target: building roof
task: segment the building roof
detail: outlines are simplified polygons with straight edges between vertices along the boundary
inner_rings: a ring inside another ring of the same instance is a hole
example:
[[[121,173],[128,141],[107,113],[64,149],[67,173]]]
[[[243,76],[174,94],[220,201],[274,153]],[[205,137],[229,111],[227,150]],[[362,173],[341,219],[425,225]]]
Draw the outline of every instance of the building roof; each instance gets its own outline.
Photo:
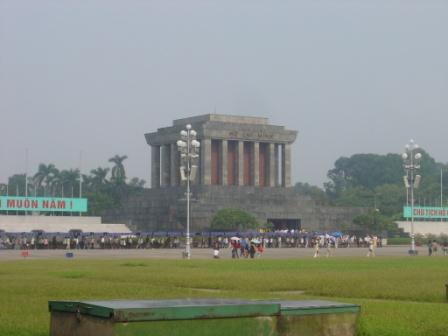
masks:
[[[272,125],[268,123],[268,118],[248,116],[241,116],[217,114],[208,114],[175,120],[172,126],[160,128],[155,132],[145,134],[146,141],[150,145],[159,146],[157,145],[174,144],[180,138],[179,133],[187,124],[191,124],[193,128],[197,133],[198,140],[207,139],[237,140],[244,141],[251,141],[273,143],[293,143],[296,139],[297,135],[297,131],[293,130],[288,130],[283,126]]]

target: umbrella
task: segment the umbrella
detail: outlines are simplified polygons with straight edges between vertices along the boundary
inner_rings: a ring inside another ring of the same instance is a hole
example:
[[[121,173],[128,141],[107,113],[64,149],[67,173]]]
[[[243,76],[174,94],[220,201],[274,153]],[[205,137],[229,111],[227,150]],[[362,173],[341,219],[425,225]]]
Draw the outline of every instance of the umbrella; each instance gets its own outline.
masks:
[[[230,240],[239,241],[241,240],[241,238],[234,236],[235,237],[231,237]]]
[[[340,232],[334,232],[330,234],[331,236],[336,237],[342,237],[342,233]]]
[[[255,244],[260,244],[261,242],[257,239],[252,239],[251,242]]]

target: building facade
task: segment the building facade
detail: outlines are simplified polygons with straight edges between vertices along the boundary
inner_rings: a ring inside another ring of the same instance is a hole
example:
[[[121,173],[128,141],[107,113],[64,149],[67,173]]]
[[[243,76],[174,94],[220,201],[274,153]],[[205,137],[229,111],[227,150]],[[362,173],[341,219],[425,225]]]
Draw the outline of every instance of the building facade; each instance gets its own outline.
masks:
[[[179,154],[176,143],[180,136],[180,132],[187,124],[191,124],[201,144],[199,175],[196,184],[201,185],[275,187],[291,187],[291,146],[297,135],[296,131],[287,130],[282,126],[269,125],[267,118],[229,116],[212,114],[190,118],[175,120],[172,127],[160,128],[157,132],[145,134],[147,142],[151,147],[151,169],[152,173],[151,182],[151,188],[170,188],[180,185]]]
[[[184,230],[186,223],[186,208],[185,185],[180,176],[180,156],[176,143],[180,138],[180,133],[189,123],[197,133],[197,139],[201,144],[196,176],[192,183],[191,222],[192,230],[203,231],[208,229],[213,215],[221,208],[237,208],[252,212],[261,223],[271,222],[278,229],[333,230],[351,224],[353,217],[365,211],[358,208],[341,208],[317,206],[310,198],[297,194],[292,186],[291,165],[291,147],[297,136],[297,131],[287,129],[283,126],[270,125],[267,118],[210,114],[175,120],[171,127],[159,128],[156,132],[145,134],[146,141],[151,148],[151,188],[146,190],[144,195],[129,200],[122,209],[105,214],[106,220],[127,223],[136,229],[144,231],[161,230]]]

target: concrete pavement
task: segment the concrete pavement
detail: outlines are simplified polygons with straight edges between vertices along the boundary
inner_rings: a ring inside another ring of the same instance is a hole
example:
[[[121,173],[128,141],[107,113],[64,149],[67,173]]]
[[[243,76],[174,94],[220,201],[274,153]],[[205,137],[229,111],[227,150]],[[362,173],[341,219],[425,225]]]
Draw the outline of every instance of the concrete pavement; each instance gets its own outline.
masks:
[[[0,261],[12,260],[31,259],[35,260],[42,259],[64,259],[66,252],[72,252],[75,259],[176,259],[182,259],[182,253],[183,249],[109,249],[105,250],[96,249],[92,250],[29,250],[29,256],[25,258],[21,255],[21,250],[0,250]],[[272,248],[266,249],[261,258],[266,259],[310,258],[312,258],[315,250],[311,248]],[[387,247],[377,248],[375,252],[377,257],[392,256],[406,256],[410,246],[389,246]],[[333,258],[346,257],[366,257],[368,250],[367,248],[339,248],[331,250],[334,252]],[[206,248],[194,248],[191,253],[193,259],[213,259],[213,250]],[[221,259],[231,259],[231,249],[220,249],[220,255]],[[418,247],[419,256],[427,256],[427,249],[424,247]],[[326,248],[320,248],[320,258],[325,258],[326,252]]]

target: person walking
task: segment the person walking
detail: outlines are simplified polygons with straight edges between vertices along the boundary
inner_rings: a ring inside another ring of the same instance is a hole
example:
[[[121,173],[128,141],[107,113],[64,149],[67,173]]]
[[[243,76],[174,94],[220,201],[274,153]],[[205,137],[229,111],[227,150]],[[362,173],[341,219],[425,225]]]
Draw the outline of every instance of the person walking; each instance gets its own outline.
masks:
[[[443,249],[442,247],[443,255],[446,256],[448,255],[448,243],[446,240],[443,244]]]
[[[433,240],[432,243],[432,252],[436,254],[437,254],[438,249],[438,245],[436,240]]]
[[[314,252],[315,250],[313,257],[314,258],[315,258],[319,257],[320,239],[321,238],[317,237],[314,240]]]
[[[325,239],[326,255],[327,259],[328,257],[332,256],[332,250],[331,252],[332,243],[331,238],[327,238]]]
[[[219,259],[220,243],[217,241],[216,240],[213,244],[213,258],[215,259]]]
[[[258,258],[262,256],[262,255],[264,251],[263,244],[262,242],[256,246],[257,256]]]
[[[252,242],[250,243],[249,252],[250,258],[254,258],[256,252],[256,248],[254,243]]]
[[[371,237],[368,238],[370,238],[368,242],[369,246],[368,250],[367,257],[375,257],[375,249],[377,241],[377,237],[375,236]]]
[[[233,259],[238,259],[239,257],[238,251],[240,247],[239,241],[236,239],[232,240],[231,239],[230,245],[231,243],[232,252],[231,250],[232,258]]]
[[[248,238],[242,238],[240,242],[240,253],[241,257],[248,258],[249,246],[249,242]]]

